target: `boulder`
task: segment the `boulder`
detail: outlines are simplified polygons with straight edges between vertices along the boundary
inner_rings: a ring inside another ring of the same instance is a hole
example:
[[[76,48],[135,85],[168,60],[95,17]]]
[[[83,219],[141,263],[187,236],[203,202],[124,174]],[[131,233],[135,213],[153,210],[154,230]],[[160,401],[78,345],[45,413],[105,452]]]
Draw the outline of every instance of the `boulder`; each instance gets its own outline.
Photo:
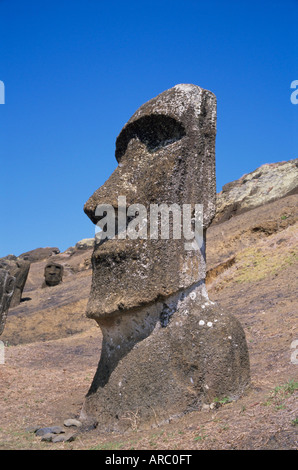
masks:
[[[213,221],[213,226],[217,223],[223,222],[238,214],[245,212],[287,196],[298,193],[298,159],[295,159],[287,161],[263,165],[252,172],[244,175],[240,178],[223,186],[222,190],[217,196],[217,208],[216,215]]]
[[[59,248],[55,247],[48,247],[44,248],[38,248],[24,253],[19,256],[19,258],[30,262],[31,263],[41,261],[46,259],[52,256],[59,254],[60,252]]]

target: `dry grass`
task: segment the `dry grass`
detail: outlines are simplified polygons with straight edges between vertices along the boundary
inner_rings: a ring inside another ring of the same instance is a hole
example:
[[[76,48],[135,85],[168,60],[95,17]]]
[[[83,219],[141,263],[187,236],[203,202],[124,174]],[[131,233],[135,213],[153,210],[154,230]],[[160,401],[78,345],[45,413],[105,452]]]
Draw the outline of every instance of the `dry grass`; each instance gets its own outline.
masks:
[[[0,394],[1,398],[0,449],[32,449],[36,450],[55,449],[134,450],[259,449],[297,449],[297,424],[298,420],[297,391],[298,365],[291,362],[291,342],[298,339],[297,322],[297,267],[294,251],[298,227],[293,226],[265,237],[261,237],[251,246],[236,252],[236,261],[209,283],[209,294],[211,299],[220,303],[221,307],[234,314],[243,325],[248,343],[251,365],[251,388],[237,402],[221,401],[215,409],[207,411],[195,411],[160,427],[144,430],[140,428],[137,415],[127,415],[130,430],[124,434],[102,433],[97,429],[79,433],[75,441],[68,443],[44,443],[33,434],[26,431],[27,426],[61,425],[66,418],[78,417],[97,365],[100,354],[101,338],[100,331],[93,322],[80,320],[81,312],[75,310],[71,320],[71,309],[65,305],[55,306],[55,321],[46,323],[46,315],[38,311],[27,316],[22,328],[20,316],[14,315],[9,318],[6,333],[6,341],[11,344],[9,334],[13,338],[15,334],[26,337],[28,343],[12,345],[5,348],[5,364],[0,365]],[[79,320],[81,333],[67,333],[67,326],[62,322],[67,317],[75,328],[75,318]],[[42,329],[42,321],[48,330],[48,336],[41,341],[34,331],[37,318],[40,322],[39,333]],[[62,327],[58,339],[60,323]]]

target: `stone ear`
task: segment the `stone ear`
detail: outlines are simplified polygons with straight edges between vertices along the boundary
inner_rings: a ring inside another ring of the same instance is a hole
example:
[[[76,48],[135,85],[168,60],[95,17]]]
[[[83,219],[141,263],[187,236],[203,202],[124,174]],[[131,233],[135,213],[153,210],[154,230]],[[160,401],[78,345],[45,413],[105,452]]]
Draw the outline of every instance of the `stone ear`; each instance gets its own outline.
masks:
[[[8,295],[12,295],[13,291],[14,291],[16,279],[12,276],[8,276],[7,280],[6,281],[5,290]]]
[[[132,122],[125,126],[116,141],[116,150],[115,154],[118,164],[126,151],[129,141],[134,138],[138,138],[142,143],[146,145],[149,152],[152,153],[160,148],[179,140],[187,134],[182,123],[171,117],[161,114],[152,114],[141,117],[137,120]]]

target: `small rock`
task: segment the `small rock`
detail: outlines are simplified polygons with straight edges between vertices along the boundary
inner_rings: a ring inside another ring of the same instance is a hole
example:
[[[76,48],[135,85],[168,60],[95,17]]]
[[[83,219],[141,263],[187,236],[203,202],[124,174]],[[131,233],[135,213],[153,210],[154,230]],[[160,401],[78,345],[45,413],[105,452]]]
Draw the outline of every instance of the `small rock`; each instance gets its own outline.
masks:
[[[75,248],[78,250],[84,250],[95,247],[94,246],[95,240],[94,236],[93,238],[88,238],[81,240],[80,241],[76,243]]]
[[[202,411],[206,411],[204,412],[209,411],[210,411],[210,406],[207,404],[203,404],[201,410]]]
[[[71,442],[75,440],[75,435],[71,433],[65,433],[67,434],[62,434],[54,436],[52,440],[53,443],[64,442]]]
[[[59,426],[52,426],[54,427],[49,427],[41,428],[36,431],[36,436],[44,436],[47,434],[58,434],[63,433],[65,432],[63,428]]]
[[[42,437],[41,441],[48,442],[52,442],[53,438],[56,437],[56,434],[52,433],[47,433]]]
[[[31,425],[33,426],[28,426],[25,430],[25,431],[30,433],[34,433],[41,428],[38,426]]]
[[[79,427],[83,424],[81,422],[75,419],[66,419],[64,422],[64,426],[69,427],[76,426],[74,427]]]

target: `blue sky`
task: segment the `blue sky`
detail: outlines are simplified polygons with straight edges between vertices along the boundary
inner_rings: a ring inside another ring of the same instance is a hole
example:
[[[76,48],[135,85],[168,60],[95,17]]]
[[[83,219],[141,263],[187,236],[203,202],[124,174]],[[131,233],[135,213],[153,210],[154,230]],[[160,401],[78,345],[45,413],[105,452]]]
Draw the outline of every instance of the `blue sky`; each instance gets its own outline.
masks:
[[[115,140],[122,127],[140,105],[165,90],[179,83],[192,83],[215,92],[218,103],[218,120],[216,150],[217,172],[217,189],[263,164],[297,158],[297,140],[298,106],[291,103],[291,82],[298,79],[298,0],[231,1],[155,0],[146,1],[56,0],[0,0],[0,79],[5,85],[5,104],[0,106],[1,212],[0,257],[12,253],[17,255],[37,247],[58,246],[63,251],[81,239],[94,236],[94,227],[82,210],[84,203],[95,190],[103,184],[116,167]]]

